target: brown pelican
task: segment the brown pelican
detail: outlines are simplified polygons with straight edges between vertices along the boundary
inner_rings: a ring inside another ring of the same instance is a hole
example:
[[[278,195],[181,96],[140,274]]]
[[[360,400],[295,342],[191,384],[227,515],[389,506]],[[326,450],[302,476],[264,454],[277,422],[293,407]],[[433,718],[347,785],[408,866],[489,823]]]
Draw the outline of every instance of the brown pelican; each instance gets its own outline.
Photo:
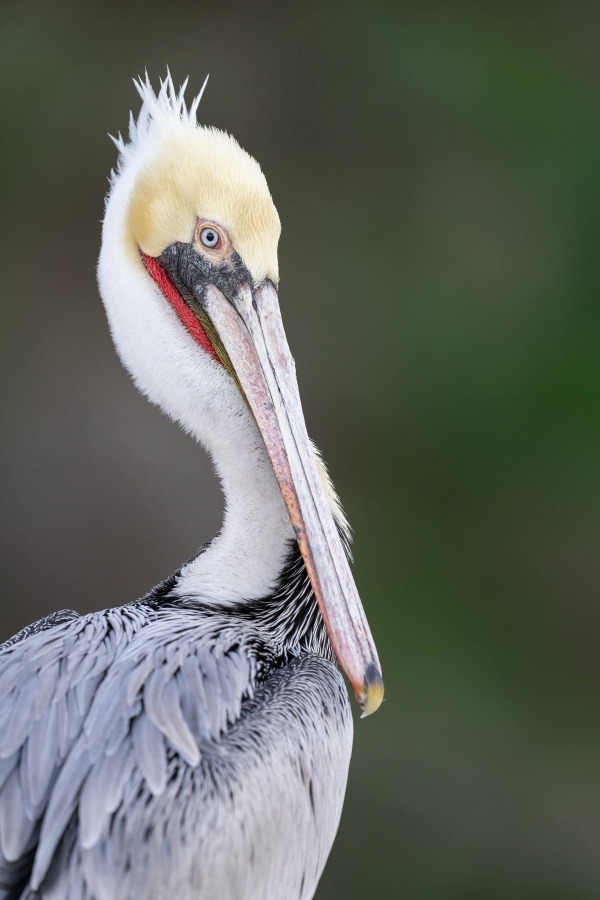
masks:
[[[352,724],[346,689],[335,658],[349,679],[365,716],[379,708],[384,693],[378,658],[348,564],[348,528],[328,475],[306,432],[292,359],[283,329],[277,298],[279,218],[260,167],[228,134],[196,124],[199,95],[188,108],[169,76],[155,95],[147,79],[137,85],[143,104],[137,121],[131,119],[128,142],[118,137],[119,159],[107,199],[98,269],[99,285],[117,352],[140,390],[200,442],[211,455],[224,490],[226,507],[221,533],[194,558],[138,602],[84,616],[65,609],[26,628],[0,648],[0,897],[54,900],[307,900],[313,896],[339,823],[351,750]]]

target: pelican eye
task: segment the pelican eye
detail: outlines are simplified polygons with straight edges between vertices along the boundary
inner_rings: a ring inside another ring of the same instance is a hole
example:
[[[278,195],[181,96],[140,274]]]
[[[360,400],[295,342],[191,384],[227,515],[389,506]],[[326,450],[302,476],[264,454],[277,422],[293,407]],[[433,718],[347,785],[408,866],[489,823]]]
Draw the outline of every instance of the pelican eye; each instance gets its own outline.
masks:
[[[200,233],[200,239],[202,244],[209,249],[215,249],[220,245],[221,239],[217,230],[212,227],[204,227]]]

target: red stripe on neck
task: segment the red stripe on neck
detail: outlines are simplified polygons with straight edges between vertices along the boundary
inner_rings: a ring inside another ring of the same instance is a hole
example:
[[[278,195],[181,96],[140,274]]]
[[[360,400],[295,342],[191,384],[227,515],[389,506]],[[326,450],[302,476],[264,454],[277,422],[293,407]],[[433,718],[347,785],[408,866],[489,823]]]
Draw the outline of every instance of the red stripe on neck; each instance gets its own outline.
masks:
[[[183,299],[167,273],[155,258],[145,254],[140,249],[140,255],[147,271],[171,305],[188,332],[201,347],[217,362],[222,364],[203,326]]]

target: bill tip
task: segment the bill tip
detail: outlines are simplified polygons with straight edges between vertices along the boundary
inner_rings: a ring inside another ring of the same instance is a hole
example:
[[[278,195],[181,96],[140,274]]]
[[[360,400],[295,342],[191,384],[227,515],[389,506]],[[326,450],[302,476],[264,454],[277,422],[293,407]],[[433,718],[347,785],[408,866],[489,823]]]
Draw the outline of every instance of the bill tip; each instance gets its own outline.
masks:
[[[383,701],[384,695],[384,685],[380,669],[374,662],[370,662],[365,671],[363,693],[357,698],[362,709],[362,719],[377,711]]]

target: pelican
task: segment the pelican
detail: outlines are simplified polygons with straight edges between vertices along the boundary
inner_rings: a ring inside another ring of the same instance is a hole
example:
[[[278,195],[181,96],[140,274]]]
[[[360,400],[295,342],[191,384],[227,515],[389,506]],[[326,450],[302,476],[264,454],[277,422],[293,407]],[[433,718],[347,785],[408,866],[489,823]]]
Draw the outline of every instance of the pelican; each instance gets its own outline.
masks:
[[[306,432],[293,361],[283,329],[277,295],[279,218],[259,164],[228,134],[196,123],[201,92],[189,106],[169,75],[155,94],[147,77],[136,83],[143,103],[137,120],[130,118],[129,139],[116,138],[119,156],[107,196],[98,269],[99,288],[118,355],[140,391],[195,438],[211,456],[226,498],[222,530],[208,546],[140,600],[85,616],[63,609],[27,627],[0,647],[0,898],[59,900],[306,900],[313,897],[339,824],[351,752],[352,722],[343,669],[365,716],[378,709],[384,694],[379,659],[348,564],[348,527],[327,471]]]

